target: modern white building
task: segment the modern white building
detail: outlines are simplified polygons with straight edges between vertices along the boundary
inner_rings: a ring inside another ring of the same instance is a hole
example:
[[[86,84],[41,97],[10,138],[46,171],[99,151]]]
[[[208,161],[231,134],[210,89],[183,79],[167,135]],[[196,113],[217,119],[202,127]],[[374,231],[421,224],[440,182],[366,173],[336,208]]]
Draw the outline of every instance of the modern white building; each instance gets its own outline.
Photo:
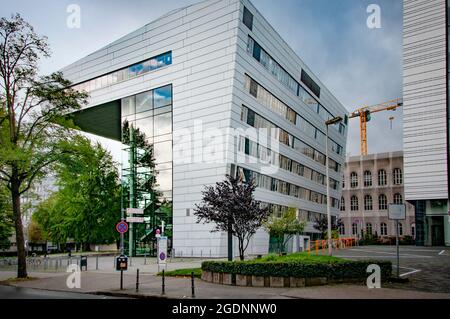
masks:
[[[64,75],[75,84],[76,88],[90,92],[89,105],[76,115],[76,123],[85,131],[120,141],[122,137],[121,122],[133,123],[154,147],[158,186],[163,198],[173,204],[173,247],[177,256],[203,256],[222,257],[227,255],[227,235],[223,233],[211,233],[212,225],[198,224],[194,213],[195,205],[200,203],[205,185],[212,185],[224,179],[226,174],[239,174],[247,179],[254,178],[259,183],[255,198],[271,206],[275,214],[280,214],[289,207],[298,208],[299,218],[313,221],[317,214],[326,214],[325,157],[326,120],[339,116],[345,119],[343,123],[329,127],[330,180],[333,216],[337,216],[341,189],[341,170],[344,160],[347,132],[346,110],[248,0],[209,0],[173,11],[65,68]],[[247,251],[248,255],[268,253],[269,237],[262,229],[254,237]],[[306,232],[312,234],[316,232],[309,222]],[[140,234],[135,234],[134,239],[142,238]]]
[[[405,194],[406,200],[415,205],[416,219],[416,242],[421,245],[450,245],[450,217],[447,217],[449,209],[449,129],[448,34],[448,0],[404,0],[403,64],[404,126],[404,150]]]

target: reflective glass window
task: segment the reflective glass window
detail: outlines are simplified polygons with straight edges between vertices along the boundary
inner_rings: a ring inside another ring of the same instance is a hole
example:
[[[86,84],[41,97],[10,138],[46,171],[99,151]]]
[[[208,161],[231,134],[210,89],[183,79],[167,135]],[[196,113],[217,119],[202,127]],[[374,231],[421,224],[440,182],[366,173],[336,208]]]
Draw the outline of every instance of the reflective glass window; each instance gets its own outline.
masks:
[[[163,87],[154,90],[154,108],[156,108],[168,105],[172,103],[172,87],[173,86],[170,85]]]

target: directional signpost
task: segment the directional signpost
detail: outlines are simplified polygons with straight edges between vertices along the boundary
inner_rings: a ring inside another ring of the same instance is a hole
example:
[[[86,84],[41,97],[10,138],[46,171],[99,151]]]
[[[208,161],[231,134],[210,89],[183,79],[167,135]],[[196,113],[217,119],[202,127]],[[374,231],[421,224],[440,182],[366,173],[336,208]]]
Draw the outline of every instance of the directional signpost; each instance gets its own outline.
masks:
[[[395,220],[396,226],[396,239],[397,261],[397,278],[399,278],[400,271],[399,260],[399,220],[405,220],[406,218],[406,206],[403,204],[389,204],[388,211],[388,218],[391,220]]]

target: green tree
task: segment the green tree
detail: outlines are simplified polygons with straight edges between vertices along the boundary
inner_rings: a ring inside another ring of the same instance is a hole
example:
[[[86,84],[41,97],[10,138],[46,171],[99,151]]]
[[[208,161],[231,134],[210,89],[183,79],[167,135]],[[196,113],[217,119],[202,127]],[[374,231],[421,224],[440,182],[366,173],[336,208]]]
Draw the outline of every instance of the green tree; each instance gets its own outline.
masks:
[[[10,246],[10,238],[13,233],[13,226],[11,204],[10,198],[8,195],[7,189],[0,184],[0,249],[8,249]]]
[[[73,238],[76,242],[84,244],[84,249],[89,250],[89,244],[111,243],[118,239],[117,232],[113,229],[120,217],[120,188],[118,171],[110,153],[98,143],[94,145],[85,137],[77,136],[66,147],[68,151],[54,167],[56,171],[58,190],[44,202],[40,204],[34,215],[35,220],[43,227],[43,235],[53,242],[65,244],[68,238]]]
[[[41,58],[50,56],[50,52],[47,42],[47,38],[36,34],[32,26],[22,19],[21,15],[17,14],[8,19],[0,18],[0,156],[0,181],[4,183],[10,192],[17,245],[18,263],[17,277],[22,278],[27,277],[23,227],[22,223],[21,196],[31,188],[35,180],[46,174],[48,167],[60,157],[62,150],[58,147],[60,140],[66,140],[71,133],[72,122],[66,115],[80,108],[82,104],[86,102],[86,94],[78,92],[70,88],[71,83],[62,77],[62,73],[54,73],[48,76],[38,76],[38,63]]]
[[[215,187],[209,186],[202,192],[203,196],[202,202],[198,205],[195,205],[194,213],[197,217],[197,223],[203,222],[216,224],[212,232],[226,232],[230,231],[238,240],[238,247],[240,260],[244,260],[245,252],[249,244],[251,238],[262,225],[269,215],[269,208],[261,208],[261,202],[254,200],[254,193],[256,186],[254,182],[244,183],[241,179],[227,175],[225,181],[216,183]]]
[[[268,220],[264,223],[264,227],[271,237],[276,239],[277,245],[277,249],[279,253],[285,252],[287,243],[291,240],[294,235],[298,234],[303,232],[305,226],[305,222],[297,220],[297,214],[295,208],[290,208],[280,217],[270,216]]]

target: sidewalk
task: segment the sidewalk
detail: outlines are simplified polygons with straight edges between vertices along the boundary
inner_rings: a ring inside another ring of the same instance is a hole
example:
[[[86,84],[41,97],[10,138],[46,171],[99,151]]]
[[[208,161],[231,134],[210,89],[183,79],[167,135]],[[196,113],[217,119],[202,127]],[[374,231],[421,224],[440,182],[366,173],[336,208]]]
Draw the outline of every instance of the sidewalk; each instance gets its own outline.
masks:
[[[200,279],[195,279],[195,299],[284,299],[288,298],[301,299],[420,299],[450,299],[450,294],[440,293],[433,293],[400,289],[385,288],[379,289],[369,289],[362,285],[336,285],[299,288],[265,288],[241,287],[218,285],[201,281]],[[58,291],[65,291],[101,294],[116,296],[129,296],[133,298],[191,298],[191,278],[166,278],[166,296],[161,296],[161,277],[148,274],[140,275],[140,288],[137,294],[135,290],[136,286],[135,273],[124,273],[124,290],[120,291],[120,273],[102,273],[93,271],[81,272],[81,289],[69,289],[66,285],[68,273],[30,273],[31,277],[37,278],[36,280],[13,283],[9,285],[24,287]],[[16,276],[15,272],[0,271],[0,281]]]

